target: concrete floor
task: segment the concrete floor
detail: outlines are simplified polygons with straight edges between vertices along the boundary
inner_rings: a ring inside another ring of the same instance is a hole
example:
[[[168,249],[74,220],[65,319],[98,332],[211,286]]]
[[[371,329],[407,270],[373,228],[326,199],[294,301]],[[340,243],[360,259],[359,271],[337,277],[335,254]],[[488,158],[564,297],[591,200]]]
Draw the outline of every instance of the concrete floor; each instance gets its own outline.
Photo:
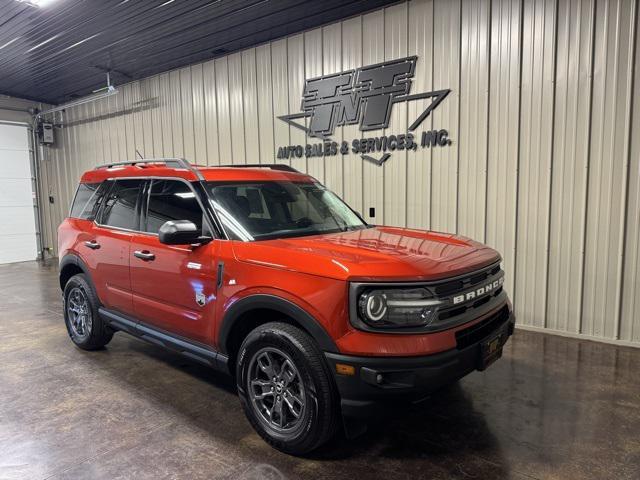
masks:
[[[261,441],[244,418],[231,381],[178,356],[119,333],[104,351],[85,352],[73,347],[64,327],[55,265],[39,265],[35,262],[0,266],[0,479],[114,479],[118,478],[253,479],[343,478],[358,479],[476,478],[555,479],[589,478],[640,479],[640,350],[518,331],[507,346],[504,357],[484,373],[477,372],[428,401],[381,422],[356,441],[340,439],[306,459],[289,457],[274,450]]]

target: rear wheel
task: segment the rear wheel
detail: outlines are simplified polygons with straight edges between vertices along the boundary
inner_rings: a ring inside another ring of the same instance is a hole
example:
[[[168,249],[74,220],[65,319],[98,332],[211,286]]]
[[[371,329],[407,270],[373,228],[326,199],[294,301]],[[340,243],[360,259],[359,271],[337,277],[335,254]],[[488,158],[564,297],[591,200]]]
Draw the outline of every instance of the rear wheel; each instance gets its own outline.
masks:
[[[283,452],[300,455],[315,449],[330,439],[336,430],[338,417],[335,389],[322,354],[311,338],[304,332],[288,323],[272,322],[258,327],[248,334],[241,346],[236,367],[238,391],[244,411],[251,424],[265,441]]]
[[[99,302],[91,286],[88,282],[84,274],[77,274],[69,279],[64,290],[64,317],[68,333],[73,342],[79,347],[86,350],[94,350],[107,345],[113,336],[113,331],[104,324],[98,313]]]

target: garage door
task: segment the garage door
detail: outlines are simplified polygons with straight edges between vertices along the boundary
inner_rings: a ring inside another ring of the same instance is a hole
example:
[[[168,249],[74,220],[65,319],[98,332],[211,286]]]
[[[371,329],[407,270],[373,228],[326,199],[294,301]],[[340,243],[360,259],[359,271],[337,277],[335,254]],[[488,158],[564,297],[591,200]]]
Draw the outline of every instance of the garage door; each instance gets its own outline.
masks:
[[[34,260],[37,256],[36,235],[32,188],[28,134],[28,129],[23,126],[0,124],[0,264]]]

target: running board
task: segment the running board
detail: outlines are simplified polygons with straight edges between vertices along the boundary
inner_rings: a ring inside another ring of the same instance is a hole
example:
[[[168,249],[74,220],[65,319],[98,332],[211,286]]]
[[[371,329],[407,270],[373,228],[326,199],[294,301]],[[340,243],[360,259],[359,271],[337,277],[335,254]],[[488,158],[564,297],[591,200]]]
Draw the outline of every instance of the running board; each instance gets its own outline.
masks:
[[[228,374],[228,357],[206,346],[197,344],[186,339],[155,328],[138,321],[132,318],[109,310],[100,306],[99,311],[100,317],[104,320],[107,325],[116,330],[124,332],[153,344],[176,352],[210,367]]]

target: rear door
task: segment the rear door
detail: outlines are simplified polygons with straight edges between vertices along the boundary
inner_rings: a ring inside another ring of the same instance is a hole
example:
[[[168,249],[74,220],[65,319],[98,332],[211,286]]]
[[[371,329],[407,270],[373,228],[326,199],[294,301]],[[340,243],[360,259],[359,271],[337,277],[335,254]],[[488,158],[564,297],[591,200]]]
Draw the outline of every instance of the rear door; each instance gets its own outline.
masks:
[[[144,232],[134,235],[131,246],[131,277],[135,315],[141,322],[171,333],[204,343],[209,344],[212,338],[215,311],[217,240],[195,248],[189,245],[171,246],[160,243],[158,233],[160,226],[170,220],[191,220],[209,235],[209,227],[196,194],[188,182],[174,179],[154,179],[147,185],[141,227]]]
[[[130,253],[131,241],[135,233],[139,228],[139,214],[141,202],[142,188],[145,180],[135,179],[123,179],[114,181],[103,202],[102,207],[95,222],[87,232],[87,237],[82,246],[89,253],[82,255],[91,270],[91,274],[101,302],[107,307],[131,315],[133,311],[130,271]]]

